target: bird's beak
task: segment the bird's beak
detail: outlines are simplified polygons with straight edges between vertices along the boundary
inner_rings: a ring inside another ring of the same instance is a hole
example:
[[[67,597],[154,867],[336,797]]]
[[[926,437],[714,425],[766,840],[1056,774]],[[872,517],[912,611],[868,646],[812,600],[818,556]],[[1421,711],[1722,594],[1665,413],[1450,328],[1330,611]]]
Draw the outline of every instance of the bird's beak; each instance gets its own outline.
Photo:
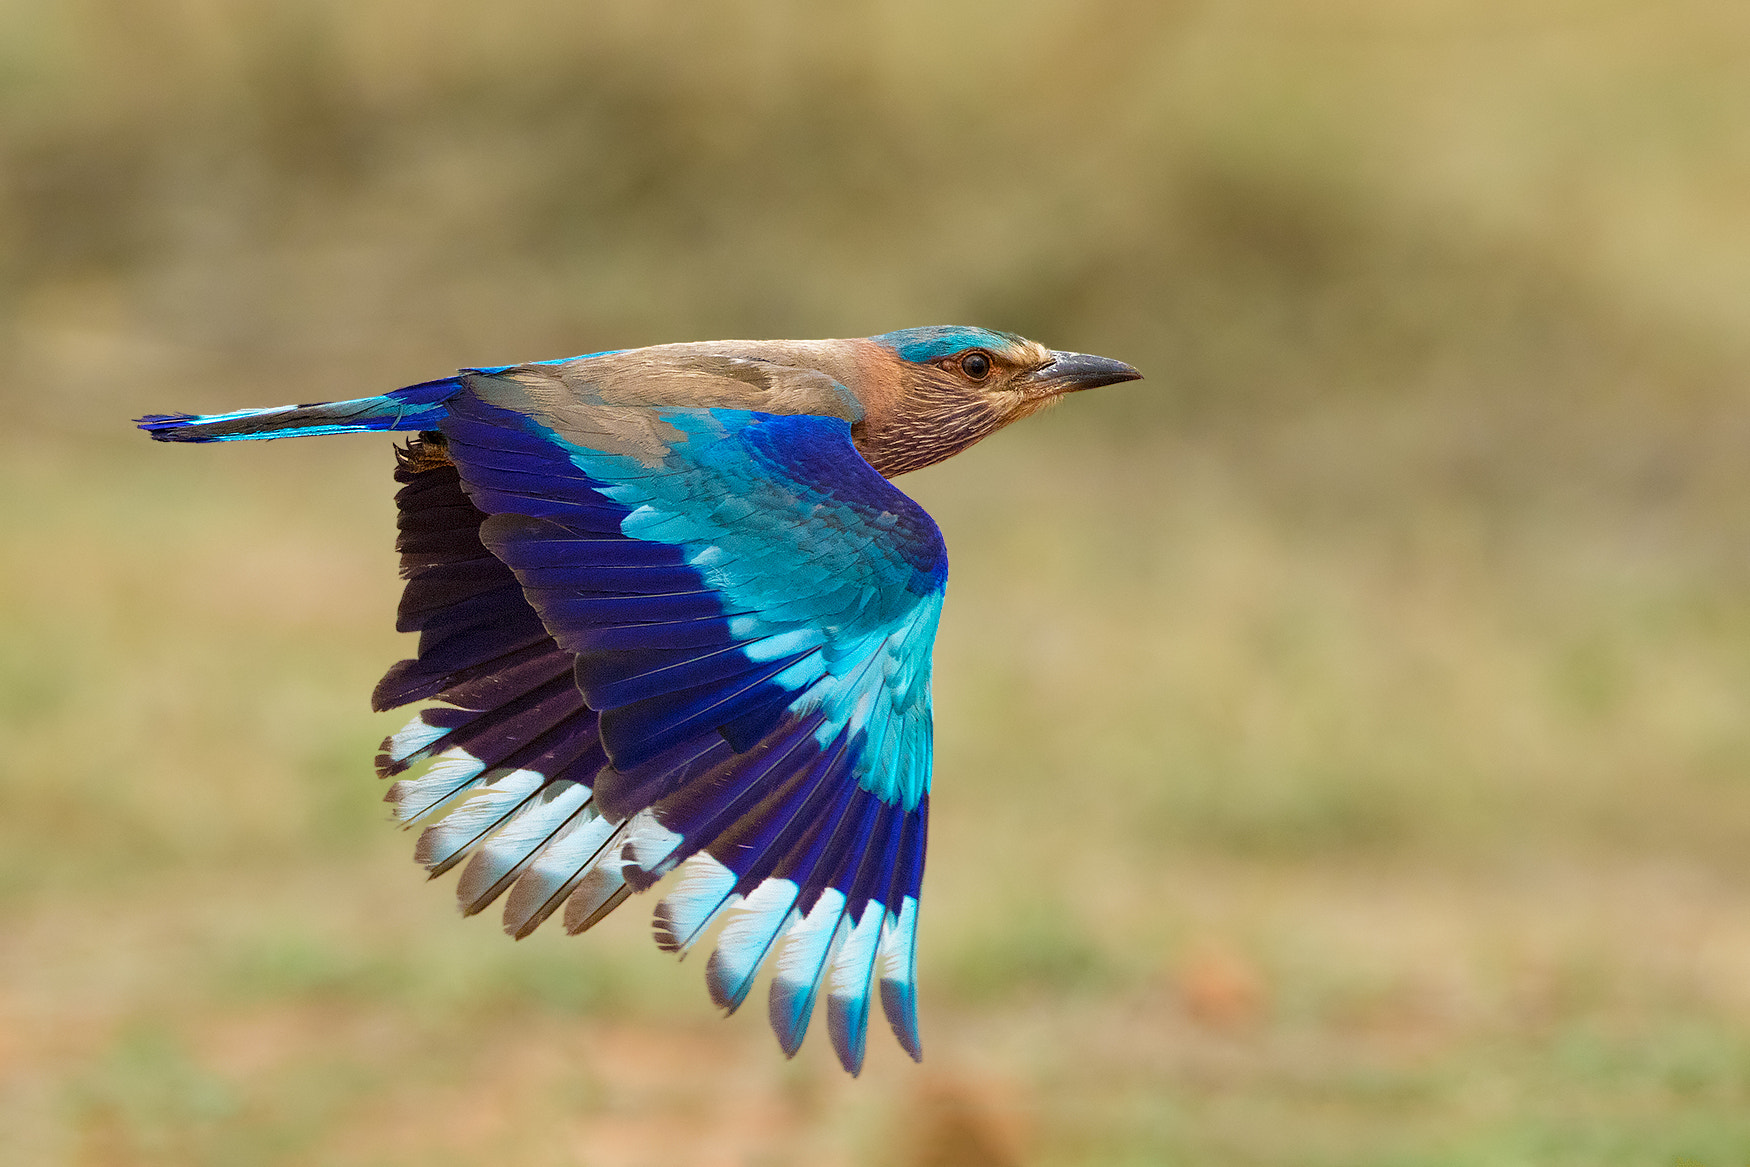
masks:
[[[1137,369],[1123,362],[1094,355],[1052,350],[1049,363],[1027,375],[1025,380],[1032,392],[1051,396],[1139,379],[1143,376]]]

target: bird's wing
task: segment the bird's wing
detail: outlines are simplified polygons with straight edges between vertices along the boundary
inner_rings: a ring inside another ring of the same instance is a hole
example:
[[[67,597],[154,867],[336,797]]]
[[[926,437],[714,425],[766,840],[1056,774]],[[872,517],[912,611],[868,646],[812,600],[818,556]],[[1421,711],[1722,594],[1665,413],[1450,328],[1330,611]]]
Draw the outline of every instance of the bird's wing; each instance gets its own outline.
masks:
[[[509,646],[508,671],[491,677],[494,693],[466,693],[476,706],[502,702],[565,748],[557,760],[521,757],[493,790],[478,791],[435,830],[460,817],[445,839],[470,847],[489,829],[504,855],[475,882],[513,886],[506,916],[538,920],[569,895],[568,924],[587,926],[625,896],[684,864],[678,883],[657,910],[658,942],[682,953],[731,908],[707,971],[714,999],[731,1011],[742,1002],[767,955],[777,953],[770,1019],[787,1053],[800,1046],[820,983],[829,982],[828,1018],[834,1044],[847,1070],[861,1067],[872,973],[879,964],[882,1002],[901,1044],[917,1057],[913,953],[927,814],[931,745],[929,662],[947,565],[939,532],[928,516],[859,457],[844,419],[719,409],[600,407],[553,427],[463,393],[441,425],[470,506],[485,514],[476,540],[513,574],[551,643],[574,661],[575,689],[588,704],[561,728],[550,717],[567,697],[553,682],[552,654],[529,628],[530,646]],[[437,747],[436,730],[417,722],[390,755],[397,766]],[[490,564],[476,562],[464,587],[503,588]],[[587,783],[576,773],[591,748],[607,759]]]

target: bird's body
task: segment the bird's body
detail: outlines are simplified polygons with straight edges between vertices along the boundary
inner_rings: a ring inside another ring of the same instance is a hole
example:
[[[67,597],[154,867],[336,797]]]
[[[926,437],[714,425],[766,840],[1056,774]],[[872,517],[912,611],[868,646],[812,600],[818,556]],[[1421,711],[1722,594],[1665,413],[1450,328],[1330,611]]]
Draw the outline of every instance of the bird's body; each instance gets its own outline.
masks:
[[[466,860],[457,893],[470,914],[506,893],[505,928],[520,938],[563,905],[567,930],[581,931],[679,865],[683,871],[655,915],[658,943],[682,953],[728,910],[706,977],[719,1006],[738,1008],[769,954],[776,953],[769,1017],[787,1054],[799,1047],[822,982],[834,1047],[849,1072],[862,1066],[870,987],[878,966],[882,1006],[901,1044],[916,1058],[915,932],[928,812],[931,759],[930,656],[946,578],[947,555],[935,523],[887,478],[941,460],[1068,391],[1138,377],[1128,366],[974,328],[928,328],[857,340],[686,343],[478,370],[363,400],[212,415],[148,416],[139,424],[159,440],[216,441],[375,430],[419,431],[397,458],[403,594],[397,627],[421,633],[417,655],[392,667],[372,696],[376,709],[439,699],[384,744],[379,771],[399,778],[388,794],[401,821],[427,823],[415,854],[436,875]]]

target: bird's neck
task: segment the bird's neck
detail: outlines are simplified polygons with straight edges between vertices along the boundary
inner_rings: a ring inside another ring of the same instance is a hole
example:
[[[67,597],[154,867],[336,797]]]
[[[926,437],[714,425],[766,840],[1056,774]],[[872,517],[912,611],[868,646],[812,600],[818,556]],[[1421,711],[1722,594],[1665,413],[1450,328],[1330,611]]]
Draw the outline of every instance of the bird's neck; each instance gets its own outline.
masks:
[[[890,478],[935,464],[967,448],[1002,427],[1009,420],[984,401],[948,392],[918,392],[915,388],[891,408],[873,408],[865,401],[865,419],[853,427],[852,436],[860,453],[881,475]]]

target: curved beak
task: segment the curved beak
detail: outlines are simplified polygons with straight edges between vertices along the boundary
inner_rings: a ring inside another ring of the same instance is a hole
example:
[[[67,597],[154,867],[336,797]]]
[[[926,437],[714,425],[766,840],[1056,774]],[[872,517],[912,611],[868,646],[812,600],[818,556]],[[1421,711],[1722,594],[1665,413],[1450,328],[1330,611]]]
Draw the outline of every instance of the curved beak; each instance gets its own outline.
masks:
[[[1139,379],[1143,376],[1137,369],[1123,362],[1094,355],[1052,350],[1052,361],[1029,374],[1027,380],[1039,391],[1051,394],[1074,392]]]

